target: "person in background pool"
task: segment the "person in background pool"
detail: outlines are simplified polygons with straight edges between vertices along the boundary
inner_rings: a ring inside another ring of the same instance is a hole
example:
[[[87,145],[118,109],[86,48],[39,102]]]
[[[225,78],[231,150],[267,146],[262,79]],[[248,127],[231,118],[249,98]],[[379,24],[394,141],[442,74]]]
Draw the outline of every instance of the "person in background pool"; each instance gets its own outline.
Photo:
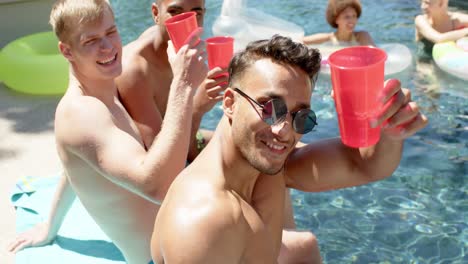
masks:
[[[428,54],[432,55],[432,49],[434,44],[446,41],[454,41],[466,36],[468,36],[468,14],[448,11],[448,0],[421,0],[421,8],[424,14],[421,14],[415,17],[416,36],[416,40],[422,42],[424,46],[424,51]]]
[[[367,31],[355,31],[355,27],[361,14],[362,8],[359,0],[329,0],[326,12],[326,18],[328,23],[334,28],[336,28],[336,32],[324,33],[319,33],[303,37],[303,41],[305,45],[313,44],[330,43],[334,45],[366,45],[375,46],[373,39]]]

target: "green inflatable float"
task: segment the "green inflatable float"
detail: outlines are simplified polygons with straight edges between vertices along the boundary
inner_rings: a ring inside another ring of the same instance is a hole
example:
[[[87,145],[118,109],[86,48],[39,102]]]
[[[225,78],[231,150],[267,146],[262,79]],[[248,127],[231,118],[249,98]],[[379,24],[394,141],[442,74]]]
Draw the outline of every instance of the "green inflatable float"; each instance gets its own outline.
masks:
[[[0,53],[0,80],[9,88],[22,93],[38,95],[60,95],[64,93],[68,85],[68,63],[58,50],[58,40],[53,32],[42,32],[26,36],[15,40],[6,45]]]

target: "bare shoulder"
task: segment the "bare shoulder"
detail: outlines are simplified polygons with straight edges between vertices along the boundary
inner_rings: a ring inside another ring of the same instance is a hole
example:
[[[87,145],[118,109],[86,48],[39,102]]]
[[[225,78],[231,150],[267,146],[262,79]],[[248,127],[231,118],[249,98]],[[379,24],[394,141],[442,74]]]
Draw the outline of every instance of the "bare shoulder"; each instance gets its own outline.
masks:
[[[225,259],[234,260],[239,260],[244,249],[244,236],[246,227],[242,217],[242,211],[239,201],[229,192],[218,189],[207,181],[202,180],[198,181],[191,177],[186,180],[184,175],[180,175],[171,187],[157,216],[152,244],[158,247],[157,251],[163,252],[166,263],[190,261],[190,263],[223,263]],[[182,255],[189,256],[186,260]],[[182,250],[185,254],[179,254]]]
[[[428,24],[428,21],[425,15],[417,15],[415,18],[415,23],[416,27],[419,27],[424,24]]]
[[[355,34],[356,38],[360,45],[370,45],[374,46],[375,45],[371,36],[367,31],[356,31]]]
[[[58,143],[73,146],[85,144],[85,141],[95,140],[95,131],[99,131],[99,127],[105,126],[112,123],[112,120],[109,112],[106,106],[99,100],[93,97],[87,96],[75,96],[65,95],[62,99],[57,107],[55,115],[55,132]]]
[[[160,211],[165,220],[171,219],[168,223],[173,223],[182,227],[188,219],[192,226],[196,226],[203,227],[204,232],[218,232],[228,227],[234,227],[242,215],[240,203],[232,193],[216,188],[213,183],[202,179],[198,180],[194,175],[181,174],[173,183]],[[183,232],[196,231],[194,228],[189,228],[188,230],[178,229]]]
[[[370,36],[370,34],[366,31],[357,31],[356,30],[355,35],[358,39],[363,38],[369,38]]]
[[[123,59],[123,70],[120,76],[116,78],[118,89],[121,94],[130,93],[130,91],[135,92],[135,90],[140,90],[145,87],[145,79],[146,81],[145,72],[148,67],[147,62],[139,52],[137,47],[132,47],[126,46],[124,50],[125,57]]]

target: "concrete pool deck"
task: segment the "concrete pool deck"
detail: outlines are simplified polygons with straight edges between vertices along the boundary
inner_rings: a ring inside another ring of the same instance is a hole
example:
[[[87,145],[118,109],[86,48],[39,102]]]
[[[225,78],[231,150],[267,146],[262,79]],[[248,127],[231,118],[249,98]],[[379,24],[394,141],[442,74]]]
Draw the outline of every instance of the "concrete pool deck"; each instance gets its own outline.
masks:
[[[23,95],[15,92],[7,88],[0,81],[0,170],[2,173],[0,177],[0,211],[2,216],[0,222],[0,263],[5,264],[9,264],[14,263],[14,256],[6,251],[6,246],[15,234],[15,211],[10,202],[10,193],[14,185],[18,178],[25,175],[38,176],[47,176],[58,172],[61,167],[57,153],[53,131],[53,126],[55,109],[60,99],[58,96],[37,96]]]

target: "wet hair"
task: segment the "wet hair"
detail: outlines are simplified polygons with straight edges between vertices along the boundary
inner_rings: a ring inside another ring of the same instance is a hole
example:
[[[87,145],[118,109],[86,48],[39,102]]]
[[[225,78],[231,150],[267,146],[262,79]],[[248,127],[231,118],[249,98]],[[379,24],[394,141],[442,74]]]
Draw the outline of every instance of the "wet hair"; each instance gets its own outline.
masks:
[[[329,0],[326,12],[326,17],[327,21],[333,28],[337,28],[338,26],[336,23],[336,19],[342,11],[349,7],[351,7],[355,9],[358,18],[360,17],[362,9],[361,4],[359,0]]]
[[[295,66],[301,69],[308,74],[314,85],[320,68],[321,56],[317,49],[310,48],[300,43],[292,41],[290,38],[278,35],[274,35],[271,39],[261,40],[251,42],[246,48],[246,49],[236,54],[231,61],[228,70],[230,76],[229,81],[230,86],[245,73],[247,69],[257,61],[263,59],[269,58],[274,62],[279,64],[286,65]]]
[[[110,11],[113,17],[114,14],[108,0],[57,0],[54,4],[51,11],[49,22],[53,29],[56,35],[60,41],[67,41],[70,36],[70,33],[77,25],[95,22],[102,18],[105,11]]]

